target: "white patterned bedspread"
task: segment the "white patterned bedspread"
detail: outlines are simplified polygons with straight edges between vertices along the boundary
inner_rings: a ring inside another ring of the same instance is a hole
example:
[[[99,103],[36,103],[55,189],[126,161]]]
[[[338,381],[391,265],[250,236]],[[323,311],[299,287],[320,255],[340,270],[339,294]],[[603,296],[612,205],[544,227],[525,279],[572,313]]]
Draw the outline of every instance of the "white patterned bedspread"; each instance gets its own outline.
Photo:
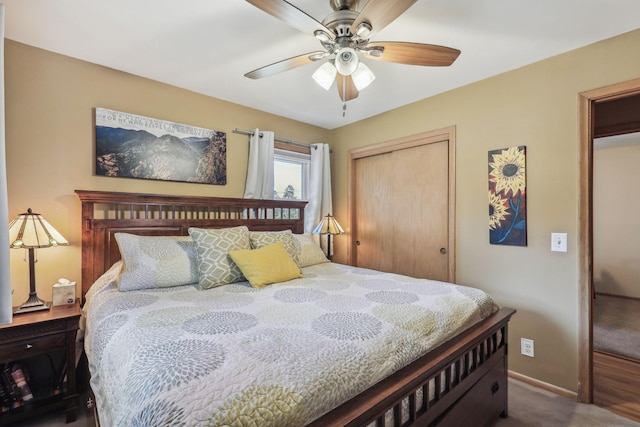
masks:
[[[142,291],[118,292],[113,268],[94,284],[88,295],[85,347],[92,376],[91,381],[103,426],[301,426],[317,418],[497,310],[489,296],[478,289],[384,273],[332,263],[303,268],[306,277],[256,290],[244,282],[203,290],[188,286]]]

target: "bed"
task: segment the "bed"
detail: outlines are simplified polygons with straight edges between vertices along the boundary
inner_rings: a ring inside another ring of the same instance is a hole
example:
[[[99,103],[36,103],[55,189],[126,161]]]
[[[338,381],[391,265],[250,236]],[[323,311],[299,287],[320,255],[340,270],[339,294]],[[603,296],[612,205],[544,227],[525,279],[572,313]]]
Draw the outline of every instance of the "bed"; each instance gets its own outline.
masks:
[[[303,232],[305,202],[294,201],[172,196],[76,190],[82,205],[82,293],[86,318],[85,345],[99,417],[102,425],[229,425],[396,426],[415,425],[490,426],[498,416],[507,416],[507,326],[514,309],[497,307],[487,295],[475,289],[320,261],[302,266],[300,277],[255,288],[253,272],[242,270],[249,279],[203,289],[203,283],[138,289],[139,277],[126,289],[118,240],[125,249],[124,236],[137,242],[153,236],[190,236],[194,239],[197,251],[202,251],[204,237],[238,229],[266,242],[257,250],[229,252],[239,256],[251,256],[263,250],[286,250],[293,260],[300,248],[270,242],[273,237],[284,242]],[[460,306],[466,314],[447,315],[443,306]],[[428,314],[430,327],[422,325],[413,311]],[[420,335],[425,327],[432,332],[427,336]]]

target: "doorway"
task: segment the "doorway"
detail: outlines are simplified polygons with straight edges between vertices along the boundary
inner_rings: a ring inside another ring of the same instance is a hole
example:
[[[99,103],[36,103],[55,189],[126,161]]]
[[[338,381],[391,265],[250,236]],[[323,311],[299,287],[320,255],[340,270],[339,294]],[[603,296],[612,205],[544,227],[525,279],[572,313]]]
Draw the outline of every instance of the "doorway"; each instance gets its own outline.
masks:
[[[625,363],[623,359],[617,358],[611,359],[593,350],[594,297],[597,291],[594,281],[594,139],[599,136],[621,135],[640,130],[640,116],[637,112],[640,108],[640,79],[630,81],[586,92],[580,94],[579,201],[579,265],[580,290],[579,313],[579,383],[578,398],[581,402],[594,403],[594,391],[597,374],[602,381],[598,382],[598,388],[607,383],[613,389],[621,387],[614,381],[625,380],[624,391],[625,398],[633,400],[634,393],[640,393],[640,366],[634,367]],[[631,418],[634,410],[639,417],[640,407],[632,403],[631,407],[625,404],[627,412],[620,414]],[[628,382],[634,372],[639,380],[635,386]],[[606,409],[613,409],[622,405],[612,405]]]

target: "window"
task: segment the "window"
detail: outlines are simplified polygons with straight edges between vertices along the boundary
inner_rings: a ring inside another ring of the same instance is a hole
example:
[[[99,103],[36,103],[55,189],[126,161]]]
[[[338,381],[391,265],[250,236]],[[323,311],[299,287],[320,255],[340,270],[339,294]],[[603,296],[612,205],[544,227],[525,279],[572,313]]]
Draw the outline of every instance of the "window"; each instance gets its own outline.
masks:
[[[307,200],[309,189],[309,177],[310,155],[281,149],[275,149],[274,158],[274,199],[284,199]]]

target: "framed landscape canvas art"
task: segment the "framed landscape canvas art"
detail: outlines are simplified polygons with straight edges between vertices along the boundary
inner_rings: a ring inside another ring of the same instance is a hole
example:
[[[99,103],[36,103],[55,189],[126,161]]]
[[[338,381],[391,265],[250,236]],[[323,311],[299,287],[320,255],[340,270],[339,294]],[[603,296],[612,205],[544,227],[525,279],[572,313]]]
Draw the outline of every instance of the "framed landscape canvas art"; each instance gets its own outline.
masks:
[[[489,186],[489,232],[491,244],[521,246],[527,246],[526,193],[526,146],[508,148],[489,151],[488,156]]]
[[[106,176],[225,185],[226,181],[226,133],[102,108],[95,108],[96,175]]]

